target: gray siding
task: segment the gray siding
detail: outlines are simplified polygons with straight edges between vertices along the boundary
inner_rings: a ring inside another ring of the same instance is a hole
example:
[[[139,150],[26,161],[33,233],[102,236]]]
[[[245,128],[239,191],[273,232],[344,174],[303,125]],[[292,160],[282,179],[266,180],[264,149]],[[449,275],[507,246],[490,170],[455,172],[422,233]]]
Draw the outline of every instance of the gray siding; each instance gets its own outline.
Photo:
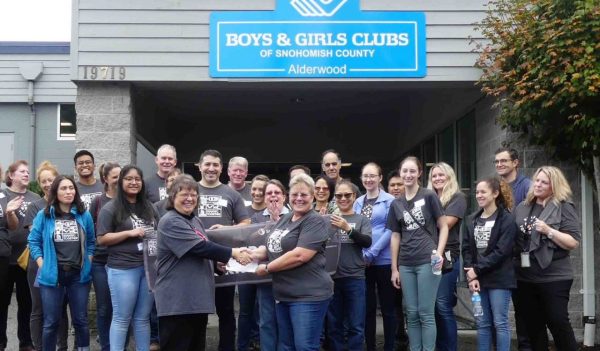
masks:
[[[34,83],[34,100],[36,103],[53,102],[67,102],[74,103],[76,94],[76,85],[70,81],[70,58],[68,54],[0,54],[0,102],[11,102],[26,103],[28,95],[28,82],[24,79],[19,70],[19,63],[26,62],[42,62],[43,68],[42,73]]]
[[[75,142],[72,140],[57,140],[57,104],[36,104],[37,119],[36,140],[36,164],[44,160],[48,160],[57,165],[61,173],[72,174],[73,170],[73,164],[72,157],[75,151]],[[5,104],[0,104],[0,132],[10,132],[15,133],[15,148],[14,160],[24,159],[29,161],[32,157],[29,153],[30,133],[30,127],[29,123],[30,113],[30,108],[25,104],[7,103]],[[31,167],[32,172],[36,167]]]
[[[275,0],[182,0],[178,1],[156,0],[74,0],[73,5],[72,76],[73,80],[84,80],[84,66],[122,66],[126,68],[126,81],[202,81],[211,80],[208,73],[209,55],[209,17],[211,11],[232,10],[274,10]],[[473,67],[477,56],[473,51],[474,46],[469,38],[477,39],[482,37],[476,31],[473,24],[483,18],[486,9],[484,0],[425,0],[412,3],[394,0],[361,0],[362,10],[393,11],[425,11],[427,19],[427,50],[428,76],[421,80],[432,81],[472,81],[478,79],[480,72]]]

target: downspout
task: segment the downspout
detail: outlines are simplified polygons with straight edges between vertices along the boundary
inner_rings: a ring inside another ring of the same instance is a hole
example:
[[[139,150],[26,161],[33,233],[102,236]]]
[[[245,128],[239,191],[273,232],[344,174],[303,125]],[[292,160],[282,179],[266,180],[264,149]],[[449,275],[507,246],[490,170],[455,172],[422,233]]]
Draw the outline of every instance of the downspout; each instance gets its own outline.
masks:
[[[588,178],[582,173],[581,175],[582,229],[583,236],[581,245],[582,249],[583,271],[583,288],[581,292],[583,295],[583,318],[584,330],[583,343],[584,347],[593,347],[595,342],[595,317],[596,313],[595,308],[594,251],[593,200],[594,193],[592,184]]]
[[[23,62],[19,64],[19,69],[22,76],[28,83],[27,103],[31,111],[30,116],[30,162],[31,167],[35,167],[36,163],[36,114],[34,94],[34,81],[42,74],[43,68],[42,62]]]

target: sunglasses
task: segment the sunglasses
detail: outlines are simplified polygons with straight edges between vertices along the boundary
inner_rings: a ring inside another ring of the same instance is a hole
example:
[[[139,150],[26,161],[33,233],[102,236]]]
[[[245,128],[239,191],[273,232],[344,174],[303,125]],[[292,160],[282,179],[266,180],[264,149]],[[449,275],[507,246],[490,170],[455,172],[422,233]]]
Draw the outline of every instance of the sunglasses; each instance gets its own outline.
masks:
[[[335,196],[336,199],[348,198],[349,200],[355,194],[353,193],[336,193]]]

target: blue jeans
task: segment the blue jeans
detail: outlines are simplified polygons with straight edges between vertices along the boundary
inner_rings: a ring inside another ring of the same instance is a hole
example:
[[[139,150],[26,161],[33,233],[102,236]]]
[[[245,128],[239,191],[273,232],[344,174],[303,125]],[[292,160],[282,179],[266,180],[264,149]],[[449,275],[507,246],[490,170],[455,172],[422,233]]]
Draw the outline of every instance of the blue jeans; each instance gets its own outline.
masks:
[[[327,316],[329,343],[329,349],[333,351],[352,350],[362,350],[364,342],[364,328],[366,308],[365,303],[365,278],[347,277],[334,279],[334,295],[330,303]],[[347,348],[345,340],[347,336]]]
[[[508,289],[490,289],[482,288],[480,292],[483,315],[476,318],[478,337],[478,350],[490,350],[492,345],[492,324],[496,331],[496,351],[506,351],[510,350],[511,344],[511,332],[508,318],[509,306],[512,292]]]
[[[42,349],[48,351],[56,350],[57,334],[61,318],[62,318],[65,298],[67,298],[69,307],[71,314],[72,323],[75,329],[75,339],[78,347],[89,347],[89,330],[87,318],[87,311],[90,283],[80,283],[80,270],[76,269],[66,272],[59,267],[58,272],[58,285],[55,287],[40,285],[40,293],[42,302],[44,323],[42,337]]]
[[[127,269],[118,269],[107,267],[108,279],[111,295],[113,310],[113,316],[110,331],[110,351],[120,351],[124,350],[127,335],[130,322],[132,322],[137,351],[148,351],[150,342],[150,330],[149,319],[154,300],[152,294],[149,290],[146,280],[144,266]]]
[[[102,351],[110,351],[110,344],[109,335],[112,317],[112,305],[107,273],[105,263],[96,262],[92,262],[92,282],[94,287],[96,298],[96,319],[98,334]]]
[[[320,337],[326,313],[331,299],[327,299],[322,301],[300,302],[277,302],[275,307],[277,316],[279,336],[280,337],[282,346],[278,351],[320,351]]]
[[[259,322],[260,344],[262,350],[280,350],[282,346],[278,337],[277,324],[277,318],[275,310],[275,302],[272,291],[272,284],[270,283],[257,284],[257,291],[259,306]]]
[[[443,275],[439,285],[435,307],[435,315],[437,330],[436,348],[440,351],[457,351],[457,323],[453,309],[456,305],[457,301],[456,292],[456,285],[460,267],[460,262],[453,258],[453,270]]]
[[[441,279],[441,275],[433,275],[430,263],[426,263],[418,266],[399,266],[400,277],[404,299],[404,307],[406,312],[407,322],[407,331],[409,338],[410,350],[434,351],[435,347],[436,333],[435,316],[435,303],[438,287]]]
[[[244,284],[242,285],[238,285],[239,299],[238,333],[237,342],[237,351],[246,351],[250,347],[252,339],[258,341],[259,337],[258,324],[259,317],[257,299],[257,287],[253,284]]]

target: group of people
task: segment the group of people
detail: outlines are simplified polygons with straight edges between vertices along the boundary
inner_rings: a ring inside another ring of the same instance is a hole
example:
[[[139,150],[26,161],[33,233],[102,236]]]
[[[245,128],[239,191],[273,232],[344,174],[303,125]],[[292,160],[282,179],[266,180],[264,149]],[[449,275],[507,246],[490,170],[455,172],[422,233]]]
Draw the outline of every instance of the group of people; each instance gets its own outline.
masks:
[[[497,350],[510,350],[509,301],[514,301],[519,350],[548,350],[547,327],[558,350],[573,350],[577,348],[568,315],[569,294],[574,275],[568,252],[576,248],[582,236],[568,181],[557,167],[541,166],[530,180],[518,173],[519,158],[515,150],[502,148],[495,153],[496,176],[477,181],[475,195],[478,209],[467,218],[467,197],[461,192],[454,169],[443,161],[431,166],[422,187],[423,167],[416,157],[407,157],[387,177],[387,193],[381,167],[372,161],[363,166],[360,176],[364,194],[348,179],[341,177],[342,159],[334,149],[322,154],[322,174],[313,180],[307,167],[298,165],[291,168],[289,186],[260,174],[247,183],[248,161],[242,157],[232,157],[227,165],[228,185],[220,182],[224,159],[217,150],[205,150],[197,163],[202,178],[198,182],[178,169],[175,147],[163,144],[156,153],[157,172],[145,177],[137,166],[106,163],[100,167],[100,180],[96,179],[94,155],[83,149],[73,156],[77,178],[60,174],[54,165],[44,161],[35,173],[43,198],[28,190],[30,179],[28,162],[18,161],[9,166],[5,175],[6,188],[0,194],[0,350],[6,347],[6,318],[14,284],[18,303],[18,334],[20,350],[66,350],[69,325],[74,326],[76,350],[88,350],[90,342],[87,311],[90,286],[94,285],[98,334],[102,350],[123,351],[132,335],[137,350],[205,350],[208,314],[218,313],[219,350],[318,350],[322,347],[335,350],[376,350],[376,317],[378,305],[383,318],[384,350],[391,351],[398,347],[413,350],[457,350],[456,285],[461,269],[460,256],[470,292],[480,294],[483,313],[476,316],[479,350],[489,350],[494,342]],[[214,287],[214,275],[224,273],[231,258],[242,265],[257,264],[254,274],[272,278],[269,283],[239,285],[239,313],[237,325],[234,310],[235,286]],[[253,223],[271,223],[263,228],[258,246],[230,248],[209,239],[207,231]],[[144,259],[145,238],[156,238],[156,284],[150,291]],[[339,259],[334,275],[326,270],[326,246],[332,240],[340,244]]]

